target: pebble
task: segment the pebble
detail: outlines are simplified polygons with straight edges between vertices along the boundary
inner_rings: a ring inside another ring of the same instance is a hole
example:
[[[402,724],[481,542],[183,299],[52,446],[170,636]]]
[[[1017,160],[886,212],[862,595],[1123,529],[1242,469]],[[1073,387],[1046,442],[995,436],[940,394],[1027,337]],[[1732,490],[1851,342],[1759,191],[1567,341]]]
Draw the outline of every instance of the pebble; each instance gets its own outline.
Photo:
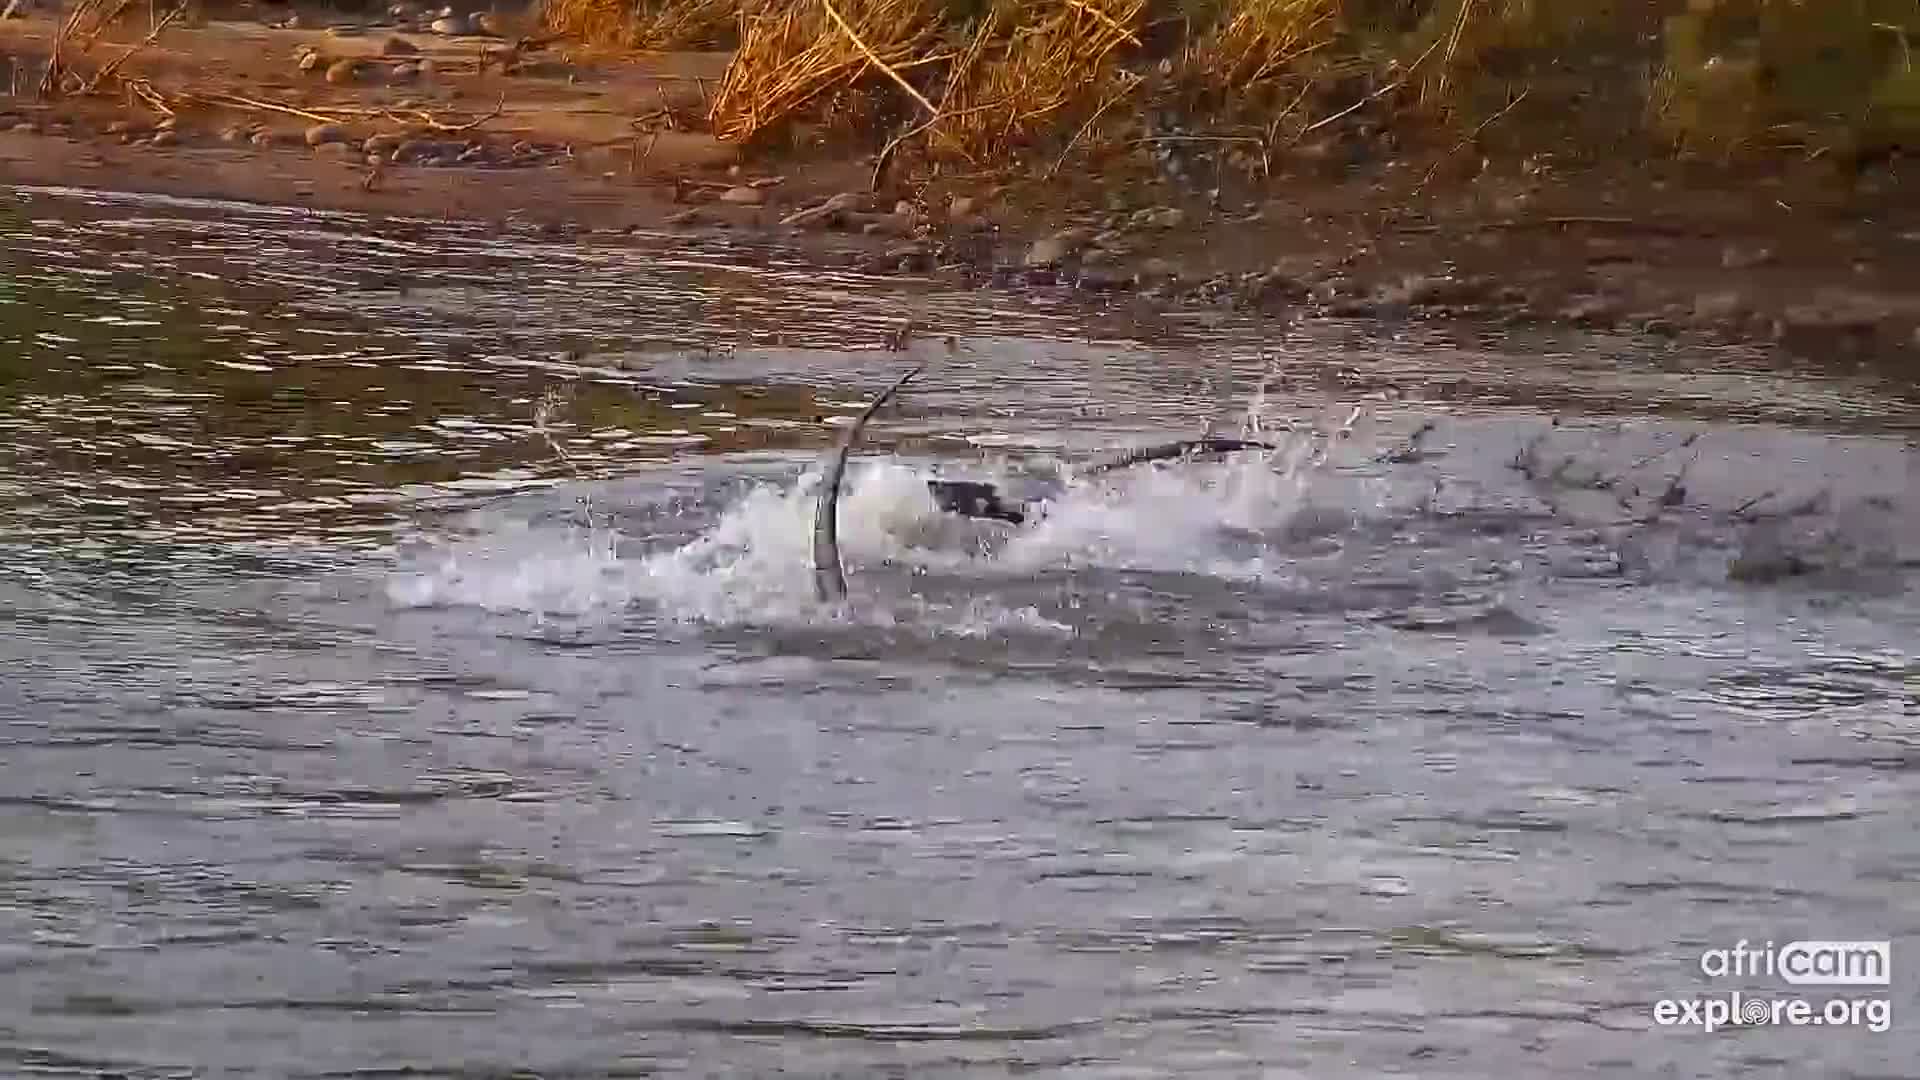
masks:
[[[1721,264],[1724,269],[1747,269],[1769,264],[1774,261],[1774,252],[1768,248],[1745,249],[1730,245],[1722,251]]]
[[[331,84],[345,84],[353,82],[357,79],[359,71],[359,61],[352,58],[347,58],[336,61],[327,67],[324,79]]]
[[[382,55],[390,57],[410,57],[419,55],[421,50],[410,42],[397,36],[390,36],[384,41],[381,49]]]
[[[1178,266],[1170,260],[1160,257],[1154,257],[1146,260],[1139,269],[1137,276],[1142,280],[1175,280],[1181,275]]]
[[[1455,278],[1443,275],[1421,275],[1409,276],[1403,283],[1408,304],[1424,306],[1447,305],[1474,305],[1485,301],[1495,293],[1495,284],[1491,279],[1480,277]]]
[[[862,192],[844,192],[835,195],[816,205],[792,213],[781,221],[782,226],[797,226],[802,227],[829,224],[847,211],[859,209],[867,205],[869,196]]]
[[[1023,265],[1029,269],[1052,266],[1073,255],[1086,246],[1089,238],[1084,229],[1066,229],[1037,241],[1030,246],[1023,260]]]
[[[411,82],[419,76],[420,69],[418,64],[410,62],[403,62],[390,67],[388,73],[389,80],[393,82]]]
[[[237,126],[231,126],[222,130],[219,137],[224,142],[234,144],[243,143],[249,141],[249,132],[244,128]]]
[[[1120,290],[1132,284],[1131,280],[1125,275],[1103,267],[1083,267],[1078,280],[1079,287],[1088,291],[1109,292]]]
[[[158,131],[149,141],[153,147],[166,147],[175,145],[180,141],[177,133],[170,129]]]
[[[437,164],[442,157],[454,157],[464,152],[467,148],[465,143],[442,143],[434,140],[419,138],[410,138],[401,142],[392,152],[391,160],[397,163],[412,161],[421,164]]]
[[[1186,216],[1184,211],[1171,207],[1142,209],[1132,215],[1131,225],[1136,228],[1176,229],[1184,224]]]
[[[765,193],[761,189],[741,186],[730,188],[721,194],[719,201],[735,205],[752,206],[762,205],[765,201]]]
[[[1579,325],[1600,327],[1611,325],[1618,320],[1620,314],[1618,304],[1609,297],[1595,296],[1577,299],[1563,307],[1560,312],[1560,318]]]
[[[254,133],[249,140],[254,146],[264,148],[270,147],[274,145],[275,139],[272,133],[265,131],[260,131]]]
[[[350,137],[347,129],[341,125],[321,122],[306,129],[303,137],[308,146],[317,147],[328,144],[345,142]]]
[[[470,20],[465,16],[451,15],[435,19],[430,25],[430,29],[435,33],[445,36],[462,36],[470,33],[472,28]]]
[[[1258,275],[1250,282],[1247,288],[1250,298],[1256,300],[1271,296],[1297,300],[1308,297],[1311,291],[1306,284],[1285,270],[1275,269]]]
[[[1746,305],[1744,298],[1737,292],[1730,290],[1701,294],[1694,299],[1693,312],[1695,320],[1701,322],[1718,323],[1738,317],[1744,312]]]

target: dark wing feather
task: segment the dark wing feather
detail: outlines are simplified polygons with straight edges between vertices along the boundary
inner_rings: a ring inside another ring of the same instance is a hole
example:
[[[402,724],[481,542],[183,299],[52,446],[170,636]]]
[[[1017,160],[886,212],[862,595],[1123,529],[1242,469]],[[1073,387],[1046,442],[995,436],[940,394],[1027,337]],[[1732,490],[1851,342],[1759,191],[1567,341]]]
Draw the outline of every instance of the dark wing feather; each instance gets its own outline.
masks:
[[[825,603],[846,598],[847,588],[837,538],[837,505],[843,478],[849,456],[867,424],[882,406],[908,381],[925,368],[926,362],[922,361],[881,392],[854,421],[836,449],[824,475],[815,515],[812,539],[813,578],[817,598]]]

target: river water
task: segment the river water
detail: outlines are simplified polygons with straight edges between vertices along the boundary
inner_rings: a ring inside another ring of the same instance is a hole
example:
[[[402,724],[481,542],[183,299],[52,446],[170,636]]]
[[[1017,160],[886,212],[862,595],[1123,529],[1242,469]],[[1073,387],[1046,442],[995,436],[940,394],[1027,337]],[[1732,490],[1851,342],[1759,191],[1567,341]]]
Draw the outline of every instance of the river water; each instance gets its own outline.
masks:
[[[821,268],[765,242],[597,237],[569,244],[444,224],[34,190],[0,206],[0,1070],[16,1076],[235,1077],[790,1075],[1910,1077],[1920,1046],[1911,950],[1920,932],[1920,484],[1920,381],[1883,369],[1800,366],[1760,353],[1641,342],[1102,309],[1065,295],[966,292]],[[862,403],[916,359],[931,365],[873,425],[841,512],[852,597],[836,611],[813,601],[806,551],[816,460]],[[1827,988],[1701,973],[1702,950],[1799,939],[1895,941],[1892,986]],[[1890,1023],[1720,1029],[1655,1024],[1655,1002],[1737,991],[1767,1000],[1869,996],[1891,1003]],[[1091,477],[1073,467],[1104,451],[1254,422],[1282,451]],[[931,475],[985,478],[1051,498],[1020,530],[943,519],[925,495]],[[907,317],[923,328],[905,355],[881,343]]]

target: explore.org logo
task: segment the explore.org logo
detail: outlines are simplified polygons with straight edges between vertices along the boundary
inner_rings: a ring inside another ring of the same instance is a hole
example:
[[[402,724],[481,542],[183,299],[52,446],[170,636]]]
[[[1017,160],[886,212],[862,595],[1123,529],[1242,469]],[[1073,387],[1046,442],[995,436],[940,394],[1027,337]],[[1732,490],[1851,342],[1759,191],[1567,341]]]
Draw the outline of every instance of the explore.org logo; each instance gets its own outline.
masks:
[[[1756,948],[1743,938],[1731,948],[1705,949],[1698,960],[1702,973],[1712,978],[1741,977],[1776,977],[1792,985],[1822,986],[1855,985],[1887,986],[1891,978],[1891,941],[1795,941],[1776,948],[1772,941]]]
[[[1778,946],[1770,941],[1757,946],[1742,938],[1731,947],[1704,949],[1698,960],[1699,971],[1710,979],[1770,979],[1801,987],[1840,986],[1885,987],[1891,984],[1891,941],[1794,941]],[[1758,1026],[1859,1027],[1872,1032],[1887,1032],[1893,1024],[1889,997],[1832,997],[1823,1001],[1798,996],[1768,997],[1736,992],[1656,1000],[1652,1017],[1658,1026],[1697,1026],[1708,1033],[1726,1027]]]

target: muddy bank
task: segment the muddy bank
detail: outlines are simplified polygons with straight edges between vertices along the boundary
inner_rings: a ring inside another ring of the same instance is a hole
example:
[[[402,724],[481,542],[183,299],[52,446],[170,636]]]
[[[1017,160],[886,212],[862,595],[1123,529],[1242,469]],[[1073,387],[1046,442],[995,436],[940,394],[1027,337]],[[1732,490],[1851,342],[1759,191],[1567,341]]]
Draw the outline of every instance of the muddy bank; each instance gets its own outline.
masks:
[[[440,25],[416,13],[316,26],[332,16],[280,13],[169,30],[124,62],[120,91],[40,96],[33,91],[58,26],[45,14],[0,23],[0,75],[15,92],[0,100],[0,183],[89,187],[284,204],[385,215],[527,223],[557,235],[715,229],[792,238],[832,260],[887,274],[930,274],[990,286],[1066,286],[1099,296],[1355,318],[1457,318],[1505,324],[1573,325],[1710,340],[1772,342],[1811,355],[1906,364],[1920,345],[1920,209],[1892,172],[1839,182],[1820,170],[1736,176],[1638,160],[1563,171],[1547,160],[1481,160],[1461,169],[1459,152],[1418,159],[1351,144],[1300,147],[1261,185],[1228,180],[1203,144],[1142,147],[1140,167],[1095,177],[1067,169],[1021,181],[886,179],[875,186],[874,156],[824,144],[751,157],[699,130],[701,109],[727,58],[715,52],[608,57],[537,39],[530,25]]]

